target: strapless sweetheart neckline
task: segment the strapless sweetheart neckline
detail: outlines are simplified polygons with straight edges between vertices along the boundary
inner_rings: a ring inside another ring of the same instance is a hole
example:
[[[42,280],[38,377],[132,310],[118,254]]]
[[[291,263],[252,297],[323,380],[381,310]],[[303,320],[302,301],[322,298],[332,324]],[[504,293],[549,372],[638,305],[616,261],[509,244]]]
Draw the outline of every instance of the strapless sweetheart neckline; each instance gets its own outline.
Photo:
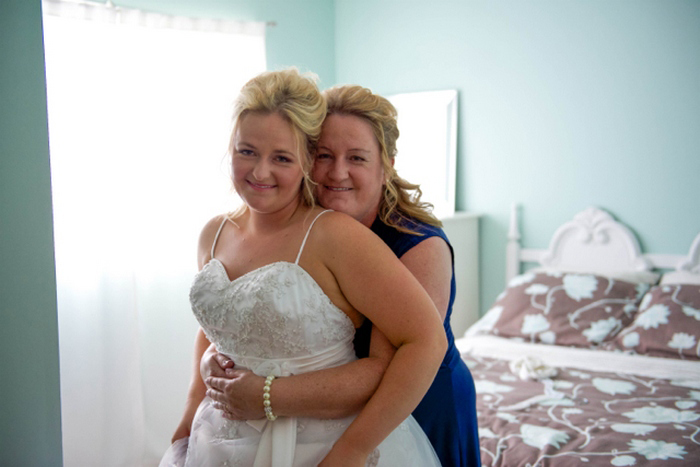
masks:
[[[297,264],[287,261],[276,261],[259,267],[245,273],[234,279],[230,279],[230,277],[224,265],[219,259],[215,258],[211,258],[209,262],[207,262],[200,273],[211,263],[216,263],[220,266],[221,270],[228,281],[232,284],[252,274],[266,269],[276,265],[286,264],[295,266],[303,271],[308,275],[308,273],[302,267]],[[315,282],[316,282],[313,278],[309,275],[310,278]]]
[[[228,282],[230,287],[248,278],[253,277],[256,273],[260,273],[277,266],[282,266],[291,268],[301,273],[305,278],[309,280],[313,287],[316,288],[320,295],[326,299],[332,308],[342,315],[349,322],[353,329],[356,329],[355,325],[347,314],[335,304],[332,301],[318,283],[304,268],[297,264],[289,261],[275,261],[249,271],[234,279],[230,278],[223,263],[218,258],[211,258],[196,275],[196,277],[202,274],[211,263],[218,264],[218,270]]]

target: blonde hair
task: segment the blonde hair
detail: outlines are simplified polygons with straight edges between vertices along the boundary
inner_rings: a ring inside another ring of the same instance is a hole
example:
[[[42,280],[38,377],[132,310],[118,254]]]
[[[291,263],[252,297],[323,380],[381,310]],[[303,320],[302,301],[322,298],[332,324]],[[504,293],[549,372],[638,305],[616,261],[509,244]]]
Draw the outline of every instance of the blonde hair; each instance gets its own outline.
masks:
[[[326,115],[326,101],[316,85],[317,76],[310,73],[300,73],[295,67],[277,71],[264,72],[254,77],[243,86],[234,104],[233,119],[234,123],[229,144],[229,156],[234,154],[235,136],[242,118],[250,112],[277,113],[290,123],[297,142],[297,150],[300,156],[300,163],[303,173],[302,202],[309,207],[315,205],[314,185],[309,175],[313,162],[314,151],[320,136],[322,124]]]
[[[399,130],[397,124],[397,111],[388,99],[373,93],[369,89],[354,85],[343,85],[324,90],[328,108],[328,115],[336,114],[356,116],[369,123],[380,146],[381,162],[386,180],[379,207],[378,215],[382,222],[400,231],[417,235],[421,235],[410,228],[412,219],[440,228],[442,224],[432,213],[432,204],[420,200],[422,193],[419,185],[411,183],[399,177],[393,165],[397,153],[396,142],[399,136]]]

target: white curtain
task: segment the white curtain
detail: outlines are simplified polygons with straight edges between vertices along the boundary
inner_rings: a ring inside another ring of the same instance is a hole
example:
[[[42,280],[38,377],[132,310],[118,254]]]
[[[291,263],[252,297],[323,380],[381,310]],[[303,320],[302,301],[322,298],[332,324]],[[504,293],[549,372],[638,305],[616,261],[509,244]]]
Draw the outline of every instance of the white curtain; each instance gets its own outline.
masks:
[[[64,466],[123,466],[156,465],[181,415],[190,374],[192,346],[196,324],[189,307],[188,291],[196,266],[196,247],[199,232],[208,218],[235,207],[225,159],[230,126],[231,104],[243,83],[265,68],[264,24],[196,20],[93,5],[43,2],[57,272]]]

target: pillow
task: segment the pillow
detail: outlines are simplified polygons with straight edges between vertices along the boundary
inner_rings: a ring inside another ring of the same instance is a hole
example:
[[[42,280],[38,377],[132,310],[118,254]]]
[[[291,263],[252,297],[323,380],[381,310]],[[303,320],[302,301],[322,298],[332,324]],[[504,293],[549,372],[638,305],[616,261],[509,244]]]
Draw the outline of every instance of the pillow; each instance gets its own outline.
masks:
[[[621,350],[631,353],[660,357],[695,360],[700,360],[700,285],[677,284],[655,286],[645,295],[641,303],[639,312],[630,326],[622,331],[610,342],[603,347],[607,350]]]
[[[662,278],[660,283],[663,285],[668,284],[691,284],[700,285],[700,274],[687,271],[674,271],[663,274]]]
[[[467,335],[488,334],[519,339],[524,341],[580,347],[595,347],[602,342],[610,339],[622,329],[631,323],[641,298],[650,286],[644,283],[634,283],[588,274],[549,271],[536,273],[530,272],[514,278],[484,317],[469,330]]]
[[[593,274],[628,282],[637,283],[643,282],[652,285],[657,284],[661,275],[650,271],[598,271]],[[557,272],[577,273],[582,274],[578,271],[568,270],[560,270],[544,267],[536,267],[538,268],[531,269],[530,272],[548,272],[553,273]],[[583,274],[591,274],[591,272],[583,272]]]

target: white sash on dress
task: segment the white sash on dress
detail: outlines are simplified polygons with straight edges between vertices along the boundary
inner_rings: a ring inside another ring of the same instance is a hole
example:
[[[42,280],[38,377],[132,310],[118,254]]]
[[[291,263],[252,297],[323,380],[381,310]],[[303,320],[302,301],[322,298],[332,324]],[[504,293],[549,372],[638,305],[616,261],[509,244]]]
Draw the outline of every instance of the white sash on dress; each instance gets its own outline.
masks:
[[[244,367],[253,371],[256,375],[265,377],[271,375],[278,377],[288,376],[336,366],[355,360],[355,356],[348,342],[344,340],[320,354],[304,357],[288,359],[267,359],[230,355],[226,355],[240,367]],[[255,460],[254,467],[289,467],[293,465],[296,445],[297,417],[278,417],[274,422],[266,419],[250,420],[245,423],[262,433]]]

